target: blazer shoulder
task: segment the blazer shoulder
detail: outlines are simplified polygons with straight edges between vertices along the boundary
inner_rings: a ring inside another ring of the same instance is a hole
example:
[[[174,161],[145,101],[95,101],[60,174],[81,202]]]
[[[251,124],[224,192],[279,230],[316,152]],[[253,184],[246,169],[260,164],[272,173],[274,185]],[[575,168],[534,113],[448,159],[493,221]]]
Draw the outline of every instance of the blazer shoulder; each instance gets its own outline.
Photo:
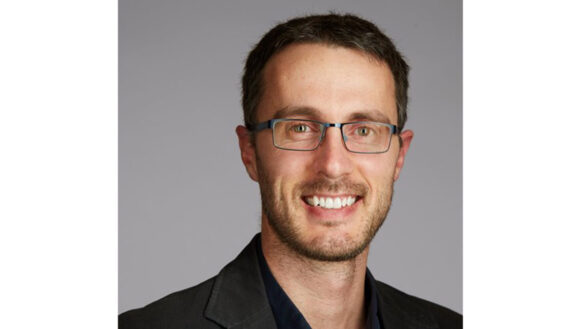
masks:
[[[413,317],[419,317],[423,316],[432,318],[439,326],[439,328],[462,328],[463,324],[462,315],[448,308],[421,298],[410,295],[399,290],[380,281],[376,281],[376,288],[381,299],[384,304],[393,308],[397,308],[406,315]]]
[[[141,308],[130,310],[119,315],[118,320],[119,329],[148,328],[183,328],[187,325],[199,324],[201,326],[204,321],[203,314],[213,286],[216,276],[197,285],[168,295]]]

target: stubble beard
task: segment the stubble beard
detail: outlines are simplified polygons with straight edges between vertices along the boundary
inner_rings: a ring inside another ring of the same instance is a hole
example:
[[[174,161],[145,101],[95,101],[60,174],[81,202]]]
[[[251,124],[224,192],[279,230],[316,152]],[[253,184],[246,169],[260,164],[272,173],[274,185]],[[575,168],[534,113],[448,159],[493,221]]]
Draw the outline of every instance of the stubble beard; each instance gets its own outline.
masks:
[[[385,220],[390,208],[393,194],[393,181],[391,181],[389,188],[381,192],[376,203],[372,212],[365,215],[369,218],[355,219],[366,223],[356,239],[348,236],[344,236],[333,239],[332,238],[325,240],[318,237],[308,242],[303,241],[298,227],[294,225],[294,214],[290,214],[291,207],[286,206],[286,199],[282,193],[278,194],[275,190],[275,185],[265,173],[260,162],[257,160],[258,178],[261,195],[262,209],[270,226],[281,242],[298,254],[312,260],[331,262],[339,262],[352,260],[366,249]],[[325,179],[320,179],[304,185],[312,187],[318,186],[334,193],[342,186],[356,186],[346,182],[340,182],[332,183]],[[325,222],[324,226],[333,226],[333,224]]]

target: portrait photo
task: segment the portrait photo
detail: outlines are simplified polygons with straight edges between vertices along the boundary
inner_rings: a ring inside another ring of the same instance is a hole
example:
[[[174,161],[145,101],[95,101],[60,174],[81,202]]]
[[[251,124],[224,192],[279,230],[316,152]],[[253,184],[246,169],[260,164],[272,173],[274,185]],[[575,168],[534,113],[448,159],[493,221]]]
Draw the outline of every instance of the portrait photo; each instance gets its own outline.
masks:
[[[0,109],[0,220],[2,328],[235,329],[342,329],[574,328],[581,323],[585,288],[583,187],[585,183],[583,75],[585,70],[583,3],[576,1],[536,2],[532,1],[304,0],[169,0],[41,1],[9,2],[2,6],[3,39]]]
[[[441,312],[427,311],[438,323],[453,321],[449,312],[463,314],[462,157],[462,2],[458,0],[424,1],[277,1],[257,0],[237,2],[205,1],[119,0],[119,126],[118,313],[139,309],[176,292],[208,282],[211,290],[219,284],[214,278],[248,246],[261,250],[258,233],[270,229],[276,245],[316,262],[333,263],[361,257],[364,262],[360,273],[381,282],[425,305],[440,305]],[[316,228],[292,218],[304,218],[304,212],[326,217],[352,207],[380,219],[323,243],[323,250],[304,246],[302,236],[340,228],[336,215]],[[388,89],[394,113],[374,110],[377,98]],[[354,231],[364,232],[363,248],[350,249]],[[274,273],[279,284],[288,271],[283,264],[281,277]],[[379,31],[379,39],[389,41],[383,50],[375,37]],[[271,269],[278,252],[273,256],[265,255]],[[360,142],[371,133],[380,138]],[[338,244],[347,254],[333,253]],[[378,296],[380,313],[385,306]],[[381,327],[391,327],[381,319]],[[358,40],[371,40],[371,46]]]

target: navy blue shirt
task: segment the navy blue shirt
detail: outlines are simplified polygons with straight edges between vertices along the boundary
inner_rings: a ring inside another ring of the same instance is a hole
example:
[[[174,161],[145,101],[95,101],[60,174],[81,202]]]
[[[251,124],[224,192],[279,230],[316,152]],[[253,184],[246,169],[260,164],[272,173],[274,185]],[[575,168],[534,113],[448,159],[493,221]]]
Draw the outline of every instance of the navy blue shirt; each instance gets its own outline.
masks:
[[[271,307],[278,329],[312,329],[307,321],[277,282],[272,274],[264,257],[261,246],[261,240],[257,238],[258,244],[258,256],[262,275],[269,303]],[[368,269],[366,272],[365,293],[367,320],[366,328],[371,329],[382,329],[378,314],[378,306],[375,281]]]

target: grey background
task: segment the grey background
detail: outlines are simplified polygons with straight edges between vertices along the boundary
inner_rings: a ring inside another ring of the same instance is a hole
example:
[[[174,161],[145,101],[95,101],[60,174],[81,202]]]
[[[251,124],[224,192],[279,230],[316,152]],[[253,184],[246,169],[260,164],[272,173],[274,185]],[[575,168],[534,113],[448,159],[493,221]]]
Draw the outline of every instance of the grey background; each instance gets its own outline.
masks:
[[[207,1],[119,0],[119,312],[139,307],[175,291],[192,286],[218,273],[221,268],[236,256],[260,228],[260,199],[257,185],[249,179],[241,163],[234,128],[242,122],[239,82],[245,58],[252,45],[276,23],[296,15],[329,11],[352,12],[374,22],[393,39],[412,67],[408,128],[414,130],[415,136],[400,179],[396,184],[393,205],[387,220],[374,240],[369,259],[369,267],[376,278],[409,293],[462,312],[462,6],[460,0],[422,1],[411,0],[391,1]]]

